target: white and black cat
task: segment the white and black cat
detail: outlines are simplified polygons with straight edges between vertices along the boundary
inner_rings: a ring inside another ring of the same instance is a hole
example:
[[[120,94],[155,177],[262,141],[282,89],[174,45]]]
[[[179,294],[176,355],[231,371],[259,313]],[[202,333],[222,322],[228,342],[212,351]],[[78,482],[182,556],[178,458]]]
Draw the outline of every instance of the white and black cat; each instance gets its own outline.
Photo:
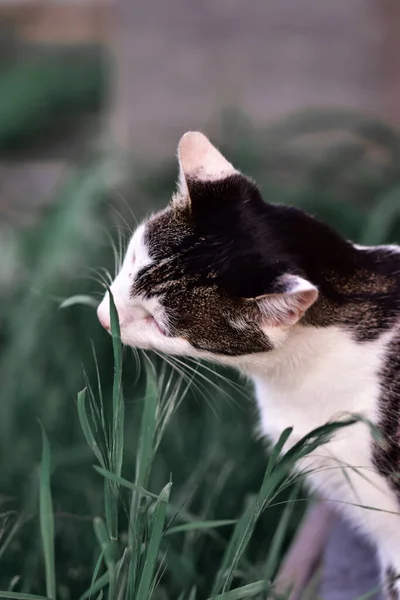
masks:
[[[311,486],[325,498],[334,501],[347,516],[372,539],[378,551],[388,599],[400,599],[400,581],[394,578],[400,571],[400,479],[395,475],[400,468],[400,246],[387,246],[368,248],[355,246],[312,217],[295,208],[265,203],[254,183],[235,169],[202,133],[190,132],[182,137],[178,151],[180,168],[178,189],[169,206],[140,225],[132,237],[121,270],[111,287],[119,316],[122,341],[129,346],[154,349],[166,353],[205,358],[236,367],[253,379],[263,433],[275,442],[286,427],[293,426],[292,444],[317,426],[350,413],[361,414],[380,428],[386,444],[376,444],[367,425],[360,422],[337,433],[331,441],[303,460],[301,466],[315,471],[308,476]],[[109,330],[109,301],[107,293],[97,311],[102,325]]]

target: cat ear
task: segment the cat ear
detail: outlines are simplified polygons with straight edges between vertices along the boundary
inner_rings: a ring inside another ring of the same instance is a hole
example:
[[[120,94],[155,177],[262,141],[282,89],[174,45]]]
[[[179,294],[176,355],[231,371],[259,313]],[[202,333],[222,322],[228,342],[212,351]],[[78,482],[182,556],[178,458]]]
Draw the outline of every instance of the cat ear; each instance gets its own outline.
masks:
[[[214,181],[223,179],[238,172],[231,164],[208,139],[205,135],[199,132],[187,132],[181,139],[178,146],[179,174],[179,189],[182,195],[188,196],[189,193],[190,181]]]
[[[288,326],[293,325],[298,322],[317,299],[318,297],[318,290],[314,285],[304,278],[290,274],[285,274],[279,280],[277,284],[277,293],[266,294],[253,299],[257,305],[261,319],[262,324],[269,326]]]

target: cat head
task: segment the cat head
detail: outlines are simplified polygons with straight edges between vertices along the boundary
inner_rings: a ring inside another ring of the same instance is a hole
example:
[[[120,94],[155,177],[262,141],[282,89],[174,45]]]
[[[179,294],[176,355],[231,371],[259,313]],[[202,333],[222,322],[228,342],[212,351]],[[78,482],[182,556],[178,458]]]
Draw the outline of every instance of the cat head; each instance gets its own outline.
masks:
[[[299,269],[285,244],[281,221],[277,221],[273,206],[264,202],[256,185],[232,166],[202,133],[190,132],[182,137],[178,147],[179,173],[178,189],[165,209],[153,215],[138,227],[131,239],[121,269],[111,287],[120,322],[122,342],[130,346],[153,349],[166,353],[212,358],[220,360],[267,352],[282,344],[293,327],[300,321],[307,310],[317,299],[318,291]],[[97,309],[99,320],[106,329],[110,328],[108,292]]]

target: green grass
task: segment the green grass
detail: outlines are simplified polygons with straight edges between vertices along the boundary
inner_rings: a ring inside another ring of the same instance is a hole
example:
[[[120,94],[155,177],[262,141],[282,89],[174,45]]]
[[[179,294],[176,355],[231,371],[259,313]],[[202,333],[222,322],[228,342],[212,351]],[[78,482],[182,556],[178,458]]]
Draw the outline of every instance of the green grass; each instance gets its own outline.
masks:
[[[257,522],[261,515],[293,481],[301,481],[302,475],[292,477],[288,485],[289,475],[296,461],[330,439],[337,428],[351,426],[357,419],[349,419],[340,424],[327,425],[307,435],[283,455],[281,449],[290,436],[291,429],[285,430],[270,455],[260,490],[249,503],[237,521],[196,520],[170,501],[172,481],[167,482],[158,495],[144,489],[149,485],[152,467],[156,451],[156,430],[158,420],[166,415],[159,409],[162,402],[153,368],[147,368],[145,401],[143,409],[136,456],[136,476],[133,484],[121,477],[124,436],[123,426],[124,402],[122,390],[122,351],[117,313],[111,296],[111,315],[114,368],[114,382],[112,392],[111,414],[104,416],[103,394],[100,386],[97,398],[89,386],[91,404],[91,425],[86,410],[86,388],[78,394],[79,414],[86,441],[103,467],[96,470],[104,477],[104,506],[105,520],[98,516],[92,519],[99,555],[90,586],[81,596],[82,600],[106,589],[108,599],[132,599],[144,600],[163,596],[158,594],[164,573],[168,568],[168,536],[202,535],[206,532],[215,535],[217,528],[232,526],[232,532],[225,549],[210,592],[210,599],[259,598],[260,594],[273,590],[272,580],[299,486],[294,487],[273,539],[264,569],[263,579],[252,583],[243,583],[248,579],[253,578],[255,571],[244,557]],[[53,600],[57,597],[54,551],[54,518],[50,480],[51,460],[49,441],[43,430],[40,484],[40,519],[46,581],[46,598]],[[118,521],[118,506],[122,499],[121,490],[124,486],[130,490],[130,512],[121,530]],[[196,597],[196,584],[186,591],[182,589],[181,597]],[[11,598],[44,598],[20,593],[12,593]],[[173,522],[182,519],[190,522],[173,527]],[[103,451],[100,437],[106,440]]]
[[[121,347],[115,313],[112,317],[112,339],[98,325],[92,301],[104,290],[91,278],[100,266],[113,271],[109,235],[118,243],[114,219],[104,181],[104,164],[94,161],[78,171],[37,227],[21,232],[1,225],[0,247],[2,251],[0,301],[0,449],[3,459],[0,474],[0,588],[8,598],[46,597],[61,600],[116,598],[203,600],[209,598],[264,598],[306,506],[306,493],[289,471],[300,452],[305,452],[328,433],[322,430],[282,457],[279,444],[272,452],[254,433],[258,418],[250,391],[236,373],[188,361],[175,363],[175,369],[156,356],[137,354]],[[236,116],[222,130],[227,152],[239,168],[256,178],[268,200],[295,203],[334,225],[347,237],[366,243],[395,242],[400,238],[398,135],[382,125],[357,115],[305,115],[287,125],[256,133]],[[140,166],[135,165],[135,200],[125,199],[137,216],[165,203],[174,185],[175,166],[151,170],[150,176],[139,177]],[[316,152],[307,139],[323,129],[327,137],[330,131],[345,130],[348,136],[338,149],[336,140]],[[127,206],[111,201],[133,226]]]

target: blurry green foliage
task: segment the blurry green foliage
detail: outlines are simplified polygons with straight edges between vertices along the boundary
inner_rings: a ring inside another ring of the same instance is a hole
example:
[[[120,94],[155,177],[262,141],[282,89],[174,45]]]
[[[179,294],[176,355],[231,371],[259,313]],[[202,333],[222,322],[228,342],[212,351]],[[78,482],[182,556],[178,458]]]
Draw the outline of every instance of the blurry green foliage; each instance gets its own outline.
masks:
[[[10,68],[0,72],[0,150],[2,154],[11,152],[16,153],[24,151],[39,138],[59,130],[74,117],[87,113],[97,113],[104,101],[106,72],[104,53],[86,53],[67,55],[59,53],[39,55],[23,62],[18,62]]]

